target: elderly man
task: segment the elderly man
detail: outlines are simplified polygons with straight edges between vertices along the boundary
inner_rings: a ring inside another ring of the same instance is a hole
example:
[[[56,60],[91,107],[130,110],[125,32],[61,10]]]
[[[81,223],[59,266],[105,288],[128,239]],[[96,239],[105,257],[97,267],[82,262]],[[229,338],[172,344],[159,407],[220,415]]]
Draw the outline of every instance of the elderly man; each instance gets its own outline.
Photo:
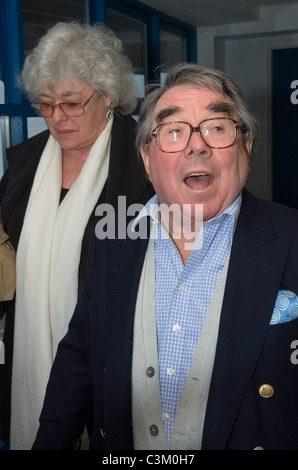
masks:
[[[71,449],[84,424],[94,418],[91,431],[91,449],[197,450],[203,449],[298,449],[298,367],[296,353],[298,338],[298,238],[298,214],[295,210],[266,201],[260,201],[244,189],[249,171],[250,154],[257,132],[257,126],[246,106],[241,90],[228,76],[219,71],[206,69],[194,64],[181,64],[171,69],[164,85],[156,88],[145,98],[139,117],[137,145],[156,193],[131,224],[125,240],[108,237],[104,240],[93,239],[90,250],[88,280],[71,322],[68,333],[61,343],[54,363],[34,449]]]

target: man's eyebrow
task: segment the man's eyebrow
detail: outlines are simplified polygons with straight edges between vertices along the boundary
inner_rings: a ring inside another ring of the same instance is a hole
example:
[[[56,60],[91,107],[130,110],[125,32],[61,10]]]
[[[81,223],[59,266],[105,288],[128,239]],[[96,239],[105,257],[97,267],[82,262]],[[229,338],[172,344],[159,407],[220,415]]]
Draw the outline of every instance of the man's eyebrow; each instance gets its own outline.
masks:
[[[229,103],[225,102],[217,101],[210,103],[207,107],[207,109],[216,113],[223,113],[229,115],[227,116],[231,116],[234,114],[234,110],[233,106]]]
[[[222,113],[231,116],[234,114],[234,109],[232,105],[226,102],[216,101],[215,101],[206,106],[206,110],[207,109],[215,113]],[[163,109],[157,113],[156,117],[155,117],[157,124],[160,124],[163,120],[164,119],[169,117],[174,114],[183,110],[182,108],[174,106],[171,107]]]
[[[168,117],[182,110],[180,107],[174,107],[174,106],[162,110],[158,112],[155,118],[158,125],[159,124],[160,124],[163,119]]]

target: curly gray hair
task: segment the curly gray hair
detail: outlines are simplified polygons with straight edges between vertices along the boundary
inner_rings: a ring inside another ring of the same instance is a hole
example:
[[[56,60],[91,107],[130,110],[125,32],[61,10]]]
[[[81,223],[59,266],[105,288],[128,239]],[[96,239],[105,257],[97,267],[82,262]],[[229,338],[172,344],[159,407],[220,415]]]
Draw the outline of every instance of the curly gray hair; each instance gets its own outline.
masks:
[[[132,64],[123,51],[122,43],[109,28],[99,24],[92,25],[71,22],[67,23],[58,23],[47,32],[40,40],[38,44],[28,56],[25,61],[20,77],[20,85],[30,102],[35,100],[45,88],[52,89],[58,81],[63,81],[71,85],[72,80],[78,80],[93,87],[99,94],[112,97],[111,106],[116,113],[129,114],[135,109],[136,103]]]
[[[242,139],[251,141],[253,145],[259,133],[259,125],[248,108],[243,94],[238,85],[226,74],[218,70],[203,67],[197,64],[189,63],[181,63],[171,67],[167,75],[164,85],[158,84],[152,84],[148,86],[148,93],[143,101],[140,109],[137,132],[136,145],[138,151],[147,149],[152,139],[152,129],[154,117],[154,110],[157,103],[164,93],[174,87],[186,84],[190,84],[195,86],[208,88],[218,92],[230,98],[235,116],[240,125]]]

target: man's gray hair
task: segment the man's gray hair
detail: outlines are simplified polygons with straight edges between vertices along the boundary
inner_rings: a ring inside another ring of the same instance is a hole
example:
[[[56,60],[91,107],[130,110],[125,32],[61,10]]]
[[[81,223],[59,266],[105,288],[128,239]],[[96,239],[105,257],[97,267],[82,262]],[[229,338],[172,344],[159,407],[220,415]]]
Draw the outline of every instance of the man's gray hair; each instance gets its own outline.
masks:
[[[174,87],[187,84],[210,89],[229,97],[232,103],[234,118],[239,122],[242,138],[250,141],[254,143],[259,132],[259,125],[250,111],[247,106],[243,93],[237,84],[226,74],[218,70],[203,67],[199,65],[191,63],[181,63],[170,68],[163,85],[159,84],[155,84],[149,85],[146,96],[141,105],[139,116],[136,142],[136,146],[138,150],[142,149],[146,150],[152,139],[152,130],[154,118],[154,110],[157,103],[164,93]]]
[[[121,114],[130,114],[136,107],[136,86],[134,81],[132,64],[123,51],[122,43],[109,28],[99,24],[91,25],[74,22],[67,23],[58,23],[46,33],[26,59],[20,78],[20,85],[30,102],[34,101],[45,88],[53,89],[57,82],[62,81],[66,83],[71,87],[73,80],[77,80],[93,87],[100,95],[111,96],[111,107]]]

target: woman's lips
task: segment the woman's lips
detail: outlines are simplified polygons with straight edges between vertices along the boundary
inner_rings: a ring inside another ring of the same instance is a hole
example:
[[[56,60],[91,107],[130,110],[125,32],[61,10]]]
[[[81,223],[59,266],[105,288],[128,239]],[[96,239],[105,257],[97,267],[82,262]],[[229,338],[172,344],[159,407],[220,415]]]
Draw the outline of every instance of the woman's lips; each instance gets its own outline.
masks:
[[[197,174],[196,172],[188,175],[184,180],[186,185],[192,189],[203,189],[207,187],[213,182],[214,178],[212,175],[205,173],[198,172]]]
[[[72,133],[75,131],[68,129],[56,129],[57,133],[61,135],[67,135]]]

